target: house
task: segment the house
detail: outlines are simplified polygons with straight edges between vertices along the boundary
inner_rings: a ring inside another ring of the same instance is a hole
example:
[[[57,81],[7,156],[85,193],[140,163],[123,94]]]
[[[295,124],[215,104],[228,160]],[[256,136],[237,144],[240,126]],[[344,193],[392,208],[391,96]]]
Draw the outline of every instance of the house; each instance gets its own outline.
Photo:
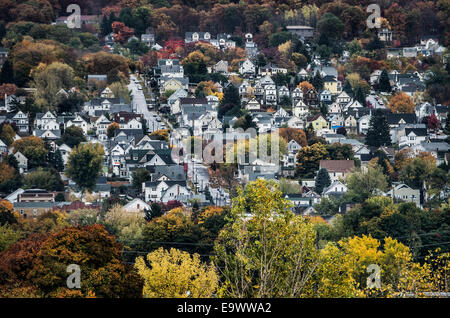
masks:
[[[25,114],[21,111],[16,112],[18,113],[13,114],[11,118],[10,117],[11,122],[15,123],[20,133],[27,134],[29,131],[29,118],[28,114]]]
[[[371,115],[367,115],[360,117],[358,121],[358,133],[361,134],[366,134],[370,125]]]
[[[331,185],[325,188],[324,189],[322,195],[323,197],[327,197],[328,198],[331,196],[335,197],[339,197],[345,194],[348,190],[347,186],[345,184],[338,180],[333,180],[335,181],[332,181]]]
[[[19,151],[17,151],[14,155],[14,156],[18,163],[19,171],[21,173],[27,171],[28,167],[28,159]]]
[[[249,58],[253,58],[257,56],[258,52],[258,46],[253,40],[253,36],[251,33],[247,33],[246,35],[245,33],[245,41],[246,39],[245,45],[245,49],[246,53]]]
[[[0,139],[0,158],[1,156],[1,155],[6,153],[8,152],[8,148],[6,144]]]
[[[304,98],[305,103],[309,106],[317,106],[319,101],[318,99],[318,95],[315,89],[313,88],[311,88],[305,93]]]
[[[259,111],[261,110],[261,106],[259,102],[254,98],[248,102],[245,107],[247,110],[252,111]]]
[[[208,32],[186,32],[185,35],[185,42],[186,44],[194,42],[202,41],[206,42],[210,42],[211,38],[211,34]]]
[[[420,190],[416,189],[418,190],[413,189],[407,185],[402,183],[395,185],[391,190],[386,193],[386,195],[394,199],[395,200],[399,200],[407,202],[414,202],[419,208],[421,204],[420,199]]]
[[[340,179],[340,178],[345,179],[346,177],[355,166],[354,161],[355,160],[321,160],[319,164],[319,170],[322,169],[326,169],[329,174],[331,181],[336,181]]]
[[[278,67],[273,64],[269,63],[271,64],[268,64],[259,68],[258,73],[260,76],[264,76],[268,75],[269,76],[273,76],[280,73],[283,74],[287,74],[287,69]]]
[[[256,69],[254,64],[247,58],[246,60],[239,62],[239,73],[245,76],[253,76],[255,73]]]
[[[342,107],[346,106],[348,104],[352,101],[352,97],[350,97],[348,93],[346,91],[342,91],[336,98],[336,102]]]
[[[319,95],[319,101],[325,103],[329,104],[332,103],[332,94],[329,90],[325,89],[326,90],[322,90]]]
[[[405,146],[405,145],[410,147],[414,145],[418,145],[425,141],[427,138],[427,129],[425,128],[405,128],[405,135],[400,138],[399,141],[399,145],[400,147]]]
[[[45,202],[34,201],[32,202],[16,202],[13,204],[14,208],[14,210],[20,214],[23,218],[31,217],[35,218],[50,211],[54,209],[54,207],[59,206],[63,204],[63,202],[55,202],[53,201],[49,202],[45,201]]]
[[[328,121],[324,118],[322,114],[318,114],[313,116],[307,117],[306,122],[306,126],[308,126],[311,124],[314,130],[317,131],[326,128],[328,128]]]
[[[163,197],[166,193],[166,191],[170,189],[170,191],[166,197],[167,202],[171,197],[171,200],[175,200],[175,197],[180,194],[189,194],[187,187],[186,181],[175,181],[164,180],[160,181],[147,181],[142,184],[142,192],[144,193],[144,197],[146,202],[162,202]]]
[[[304,128],[304,124],[303,120],[302,120],[296,116],[292,116],[287,122],[287,126],[290,128],[299,128],[303,129]]]
[[[213,71],[216,73],[228,74],[228,61],[220,60],[220,61],[216,63],[213,67]]]
[[[155,43],[155,35],[150,33],[146,33],[141,35],[141,42],[145,43],[146,45],[150,47],[154,45]]]
[[[135,198],[124,206],[123,205],[123,210],[128,213],[135,213],[144,216],[146,210],[150,210],[151,208],[149,204],[138,198]]]
[[[300,145],[294,140],[290,140],[288,144],[288,152],[292,153],[297,154],[300,149],[302,148],[301,145]]]
[[[299,25],[288,25],[290,26],[286,26],[287,31],[298,36],[302,39],[304,40],[307,39],[314,37],[314,28],[309,26]]]
[[[88,129],[89,129],[89,125],[84,118],[79,115],[76,115],[76,117],[74,119],[70,120],[66,123],[65,128],[67,129],[68,127],[75,126],[82,129],[84,134],[87,135]]]
[[[336,95],[341,91],[341,87],[340,83],[335,76],[329,75],[328,75],[323,78],[324,89],[332,93],[330,94]]]
[[[109,87],[106,87],[100,94],[101,98],[113,98],[115,97],[112,91]]]

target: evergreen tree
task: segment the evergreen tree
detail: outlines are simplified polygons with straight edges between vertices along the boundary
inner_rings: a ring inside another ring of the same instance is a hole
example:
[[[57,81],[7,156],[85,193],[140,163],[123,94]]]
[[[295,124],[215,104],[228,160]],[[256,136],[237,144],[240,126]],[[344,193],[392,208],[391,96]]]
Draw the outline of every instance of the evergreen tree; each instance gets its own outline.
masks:
[[[13,66],[10,60],[9,59],[5,61],[2,67],[0,77],[0,84],[9,83],[14,83],[14,77]]]
[[[385,116],[381,110],[377,110],[371,118],[366,138],[366,145],[375,147],[386,146],[391,146],[391,139],[389,130],[389,126]]]
[[[323,80],[320,74],[320,72],[316,72],[316,74],[312,79],[311,83],[315,88],[318,91],[322,89],[324,85]]]
[[[323,190],[331,184],[331,180],[328,171],[325,169],[323,168],[318,171],[318,174],[315,181],[315,190],[318,194],[322,194]]]
[[[100,24],[101,31],[103,36],[105,36],[111,33],[112,31],[112,25],[111,27],[112,22],[110,21],[106,15],[104,15],[102,19],[101,26]]]
[[[351,85],[349,81],[347,80],[345,80],[344,86],[343,88],[343,92],[344,90],[347,94],[352,95],[353,95],[353,90]]]
[[[355,98],[362,106],[366,106],[366,98],[365,93],[362,87],[358,86],[356,89],[355,96]]]
[[[224,93],[223,99],[221,101],[219,107],[218,115],[221,119],[224,115],[238,115],[240,112],[241,103],[238,89],[232,84],[225,88]]]
[[[391,92],[392,88],[389,79],[388,74],[386,70],[383,70],[380,76],[379,81],[379,87],[380,91],[385,92]]]

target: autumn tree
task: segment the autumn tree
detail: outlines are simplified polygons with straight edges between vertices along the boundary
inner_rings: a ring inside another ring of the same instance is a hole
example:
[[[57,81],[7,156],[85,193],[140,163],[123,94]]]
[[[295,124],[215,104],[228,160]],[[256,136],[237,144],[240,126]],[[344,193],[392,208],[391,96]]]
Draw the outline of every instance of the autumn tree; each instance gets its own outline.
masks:
[[[74,72],[72,68],[64,63],[55,62],[47,66],[45,65],[39,65],[36,70],[33,71],[33,78],[32,87],[37,89],[34,95],[36,105],[42,109],[49,109],[53,110],[61,97],[57,93],[62,89],[70,89],[73,84]]]
[[[395,113],[414,113],[415,110],[415,106],[413,100],[406,93],[400,92],[390,99],[388,106],[394,114]]]
[[[316,143],[311,146],[306,146],[300,149],[297,155],[297,165],[296,170],[299,175],[303,177],[313,176],[318,169],[320,160],[326,160],[330,158],[325,146],[320,143]]]
[[[214,266],[202,263],[198,254],[191,255],[187,253],[174,248],[167,250],[160,248],[145,256],[149,265],[148,267],[143,257],[137,257],[135,267],[144,281],[143,294],[144,298],[207,298],[212,297],[218,286],[218,278]]]
[[[220,268],[221,279],[223,283],[218,293],[221,297],[300,297],[305,295],[308,284],[319,262],[318,252],[315,248],[315,233],[312,226],[303,217],[294,215],[290,210],[290,204],[278,189],[274,181],[258,180],[248,184],[245,189],[238,188],[238,195],[233,202],[231,213],[231,220],[220,233],[215,246],[215,255],[213,259],[216,267]],[[251,215],[250,219],[245,215]]]
[[[28,136],[15,141],[11,146],[13,147],[13,152],[15,153],[19,151],[28,159],[28,168],[36,167],[44,165],[46,160],[48,150],[45,147],[44,141],[40,138],[35,136]]]
[[[77,183],[78,186],[82,191],[87,190],[92,190],[96,184],[97,180],[100,175],[104,160],[104,153],[103,146],[99,144],[85,143],[86,144],[81,144],[74,148],[70,154],[68,160],[66,172],[65,172],[67,176]]]
[[[286,142],[290,142],[292,140],[296,141],[299,145],[303,147],[308,145],[307,143],[306,136],[305,132],[301,129],[293,128],[280,128],[278,131],[280,137],[284,138]]]
[[[118,123],[114,122],[112,122],[112,123],[108,125],[107,130],[107,134],[108,138],[112,138],[116,136],[116,135],[120,130],[120,125]]]
[[[98,297],[116,298],[121,297],[140,297],[142,285],[142,281],[135,271],[131,266],[123,264],[120,259],[121,255],[121,245],[115,241],[115,238],[107,233],[103,226],[97,224],[92,226],[78,227],[68,227],[51,235],[42,245],[35,258],[35,264],[28,276],[35,285],[46,295],[55,297],[67,291],[66,279],[68,275],[66,269],[69,264],[77,264],[81,270],[81,296],[86,296],[92,294]]]

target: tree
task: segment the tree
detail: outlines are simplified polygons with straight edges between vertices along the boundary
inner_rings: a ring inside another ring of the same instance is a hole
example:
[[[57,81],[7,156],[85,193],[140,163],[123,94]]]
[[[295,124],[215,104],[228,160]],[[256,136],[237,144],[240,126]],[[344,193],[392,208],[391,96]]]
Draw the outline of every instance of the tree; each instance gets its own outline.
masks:
[[[384,174],[382,168],[378,165],[369,165],[366,171],[360,169],[356,169],[352,171],[352,173],[347,176],[346,181],[347,186],[349,191],[360,197],[361,202],[372,196],[377,194],[378,191],[382,191],[384,192],[388,190],[388,185],[387,178]]]
[[[220,270],[222,286],[218,293],[221,297],[237,297],[241,298],[266,297],[301,297],[305,294],[318,263],[318,252],[315,248],[315,240],[316,236],[312,224],[306,221],[303,217],[295,215],[289,210],[290,204],[278,189],[274,181],[258,180],[248,184],[245,189],[239,188],[231,209],[231,220],[220,233],[215,245],[214,263]],[[248,213],[253,217],[247,218]]]
[[[323,190],[331,184],[331,180],[327,170],[323,168],[319,170],[315,181],[315,192],[319,193],[317,194],[322,194]]]
[[[133,178],[133,186],[137,189],[142,189],[142,183],[147,182],[145,181],[150,181],[151,177],[150,172],[145,168],[138,168],[133,171],[132,180]]]
[[[169,142],[169,131],[166,129],[159,129],[161,130],[157,130],[149,134],[151,135],[148,136],[153,137],[153,139]]]
[[[428,119],[427,124],[427,128],[430,130],[435,131],[439,128],[440,122],[435,114],[433,113]]]
[[[285,178],[281,178],[278,182],[278,187],[283,194],[298,194],[301,192],[301,188],[300,184],[296,181],[293,181]]]
[[[389,93],[393,90],[392,89],[388,75],[388,74],[385,68],[380,75],[379,80],[379,87],[380,91]]]
[[[13,65],[9,59],[7,59],[3,64],[1,69],[0,76],[0,84],[4,84],[11,83],[9,84],[15,83],[14,80],[14,76]]]
[[[172,248],[168,251],[161,248],[147,255],[146,259],[149,265],[148,267],[143,257],[136,258],[135,268],[144,280],[143,296],[147,298],[207,298],[212,297],[218,286],[218,278],[213,266],[201,262],[198,254],[191,255],[188,253]]]
[[[303,147],[308,145],[305,132],[301,129],[293,128],[280,128],[278,131],[280,137],[284,138],[286,142],[290,142],[292,140],[296,141],[299,145]]]
[[[81,143],[86,141],[86,139],[83,131],[80,127],[74,126],[70,126],[65,129],[65,130],[63,135],[61,139],[61,143],[65,143],[69,147],[73,148],[77,146]]]
[[[408,160],[404,166],[400,171],[400,180],[401,180],[414,189],[420,189],[422,186],[424,181],[429,179],[429,178],[436,168],[436,161],[434,157],[430,154],[422,153],[421,155],[411,160]]]
[[[60,294],[64,295],[70,291],[66,286],[68,264],[76,264],[80,266],[81,272],[81,288],[79,297],[91,295],[98,297],[114,298],[119,297],[141,297],[140,290],[144,284],[136,272],[131,266],[123,264],[120,259],[121,255],[121,245],[115,241],[114,236],[108,234],[102,225],[97,224],[92,226],[65,228],[51,235],[42,245],[35,258],[35,264],[29,275],[30,280],[46,295],[56,297]]]
[[[47,66],[38,66],[37,70],[33,71],[33,81],[32,86],[37,89],[34,95],[36,105],[42,109],[51,109],[53,110],[58,103],[61,97],[57,93],[62,89],[69,89],[73,86],[74,70],[69,65],[59,62],[55,62]]]
[[[114,122],[112,122],[112,123],[108,125],[107,130],[107,134],[108,138],[112,138],[116,136],[116,135],[120,130],[120,125],[118,123]]]
[[[161,205],[160,205],[157,203],[152,203],[150,209],[145,211],[145,218],[148,222],[155,218],[159,217],[163,215],[163,211]]]
[[[111,25],[113,21],[110,21],[107,16],[106,14],[104,15],[103,16],[102,21],[100,26],[102,35],[105,36],[111,33],[112,32],[112,28]]]
[[[0,126],[0,139],[3,140],[6,145],[9,146],[14,142],[14,138],[16,134],[15,130],[13,128],[10,124],[6,124],[5,122],[5,124]]]
[[[248,113],[238,119],[235,123],[233,127],[234,129],[241,128],[245,131],[246,130],[249,128],[257,128],[257,124],[253,121],[253,117],[249,114]]]
[[[415,109],[414,103],[412,99],[406,93],[400,92],[392,98],[389,102],[388,106],[394,114],[395,113],[414,113]]]
[[[59,149],[54,150],[56,151],[50,151],[48,154],[48,162],[51,167],[53,167],[56,171],[61,172],[64,170],[64,164],[61,152]]]
[[[38,167],[44,165],[47,157],[47,151],[45,147],[44,141],[40,138],[35,136],[28,136],[15,141],[11,146],[13,147],[13,152],[15,153],[19,151],[28,159],[28,168]]]
[[[223,116],[234,116],[240,114],[241,109],[241,100],[239,96],[239,91],[232,83],[225,88],[224,93],[224,98],[220,101],[218,115],[221,119]]]
[[[297,172],[299,175],[304,177],[313,176],[318,169],[320,160],[325,160],[329,159],[329,155],[324,144],[316,143],[311,146],[307,146],[300,149],[297,155]]]
[[[38,169],[29,173],[24,176],[24,188],[34,188],[45,189],[49,191],[64,191],[64,184],[59,174],[56,170],[52,169],[44,169],[40,167]]]
[[[385,146],[390,146],[391,144],[390,130],[385,116],[382,111],[378,109],[372,117],[371,117],[366,137],[366,145],[376,147]]]
[[[320,34],[325,35],[330,38],[334,38],[338,39],[341,38],[345,26],[343,22],[337,17],[331,13],[327,12],[322,16],[318,22],[318,30]]]
[[[70,154],[68,160],[66,172],[67,176],[77,183],[78,187],[84,192],[84,190],[92,190],[95,186],[102,169],[104,160],[104,152],[102,144],[85,143],[87,144],[81,144],[74,148]]]

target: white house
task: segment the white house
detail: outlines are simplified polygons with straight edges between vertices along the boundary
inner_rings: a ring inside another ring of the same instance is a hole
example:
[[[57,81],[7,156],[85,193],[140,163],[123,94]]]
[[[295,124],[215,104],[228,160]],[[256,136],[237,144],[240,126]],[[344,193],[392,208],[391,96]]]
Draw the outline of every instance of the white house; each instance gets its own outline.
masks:
[[[135,198],[124,206],[123,208],[125,212],[130,213],[137,213],[143,216],[145,215],[145,210],[150,210],[151,206],[139,198]]]

